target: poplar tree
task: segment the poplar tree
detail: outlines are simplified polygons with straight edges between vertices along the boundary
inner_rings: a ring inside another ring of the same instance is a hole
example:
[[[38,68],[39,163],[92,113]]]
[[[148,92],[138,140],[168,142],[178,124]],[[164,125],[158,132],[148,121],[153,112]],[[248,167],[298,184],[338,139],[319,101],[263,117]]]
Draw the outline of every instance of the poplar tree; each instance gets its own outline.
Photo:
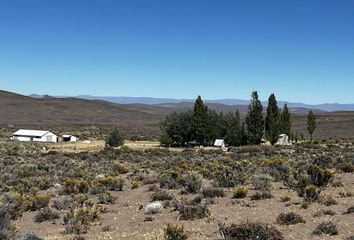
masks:
[[[263,111],[263,107],[260,100],[259,100],[257,91],[254,91],[251,96],[252,96],[251,102],[250,103],[248,107],[248,112],[246,117],[247,133],[247,139],[249,144],[260,144],[263,136],[264,130],[264,122]]]
[[[290,138],[291,134],[291,115],[288,107],[286,103],[280,115],[280,133],[282,133],[287,134]]]
[[[267,114],[265,124],[265,133],[266,137],[270,142],[273,145],[278,141],[279,137],[279,133],[280,129],[279,124],[279,110],[277,104],[277,102],[274,94],[271,94],[268,100]]]
[[[208,108],[204,103],[200,95],[198,97],[195,102],[194,106],[194,110],[192,120],[192,129],[191,127],[192,133],[192,139],[203,145],[206,145],[207,143],[208,132],[209,124]]]
[[[313,113],[311,109],[308,114],[307,121],[307,128],[308,132],[310,135],[311,143],[313,139],[313,135],[315,128],[316,130],[316,117],[314,113]]]

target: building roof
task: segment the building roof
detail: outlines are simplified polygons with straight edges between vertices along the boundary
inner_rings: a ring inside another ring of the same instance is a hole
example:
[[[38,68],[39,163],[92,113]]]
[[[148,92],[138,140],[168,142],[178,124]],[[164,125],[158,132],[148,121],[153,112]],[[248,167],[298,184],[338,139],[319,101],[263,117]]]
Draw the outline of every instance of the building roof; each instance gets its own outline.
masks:
[[[223,146],[224,142],[224,140],[222,139],[216,139],[214,143],[214,146],[219,147]]]
[[[47,134],[47,133],[51,133],[49,131],[39,130],[33,130],[21,129],[12,134],[18,136],[26,136],[41,137]]]

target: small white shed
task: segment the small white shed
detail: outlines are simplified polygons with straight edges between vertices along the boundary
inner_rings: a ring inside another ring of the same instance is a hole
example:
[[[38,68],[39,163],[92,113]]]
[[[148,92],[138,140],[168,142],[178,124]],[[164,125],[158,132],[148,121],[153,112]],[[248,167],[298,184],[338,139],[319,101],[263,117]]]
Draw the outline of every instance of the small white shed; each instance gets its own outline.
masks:
[[[33,130],[21,129],[12,134],[11,140],[14,140],[26,142],[49,142],[53,143],[57,142],[58,138],[57,136],[49,131],[37,130]]]
[[[62,137],[64,142],[76,142],[77,141],[77,137],[76,137],[72,135],[63,135]]]
[[[214,143],[214,147],[218,147],[221,148],[225,147],[225,141],[222,139],[216,139]]]
[[[289,139],[288,135],[284,134],[280,134],[279,137],[278,141],[277,141],[276,145],[291,145],[290,141],[289,143]]]

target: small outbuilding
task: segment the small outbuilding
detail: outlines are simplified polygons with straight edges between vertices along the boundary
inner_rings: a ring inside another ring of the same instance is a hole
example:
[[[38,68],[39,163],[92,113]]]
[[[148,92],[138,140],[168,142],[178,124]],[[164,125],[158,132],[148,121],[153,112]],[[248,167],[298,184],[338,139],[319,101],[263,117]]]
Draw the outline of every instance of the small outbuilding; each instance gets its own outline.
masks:
[[[62,138],[64,142],[76,142],[77,141],[77,137],[76,137],[72,135],[63,135]]]
[[[289,139],[288,135],[284,134],[280,134],[279,137],[278,141],[277,141],[276,145],[281,145],[285,146],[287,145],[291,145],[290,141],[289,143]]]
[[[26,142],[43,142],[54,143],[58,141],[58,137],[53,133],[49,132],[51,131],[39,130],[33,130],[21,129],[12,134],[11,140],[21,141]]]
[[[214,143],[214,147],[223,148],[225,147],[225,141],[222,139],[216,139]]]

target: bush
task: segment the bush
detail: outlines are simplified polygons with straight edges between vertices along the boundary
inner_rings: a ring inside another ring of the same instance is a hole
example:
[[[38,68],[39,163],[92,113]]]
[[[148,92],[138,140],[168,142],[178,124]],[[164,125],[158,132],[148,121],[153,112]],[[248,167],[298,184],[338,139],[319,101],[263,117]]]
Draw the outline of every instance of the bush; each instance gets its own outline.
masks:
[[[120,174],[125,174],[129,172],[130,170],[131,172],[131,166],[129,164],[125,163],[115,163],[113,166],[113,168],[114,172],[118,172]]]
[[[284,195],[283,197],[282,195],[280,201],[283,202],[288,202],[292,200],[292,196],[290,195]]]
[[[344,213],[345,214],[349,214],[354,212],[354,206],[352,206],[348,208]]]
[[[184,188],[183,191],[185,193],[198,193],[202,186],[202,179],[199,175],[192,173],[190,174],[188,174],[183,180],[183,184],[182,184]]]
[[[225,194],[222,188],[217,188],[211,187],[209,188],[203,188],[202,193],[204,198],[209,198],[220,197],[224,197],[225,195]]]
[[[322,234],[337,235],[338,233],[337,227],[336,226],[333,222],[329,221],[325,222],[323,222],[319,224],[313,232],[313,234],[319,235]]]
[[[98,208],[94,207],[83,207],[85,208],[81,208],[71,209],[65,214],[63,219],[65,224],[67,225],[65,229],[66,234],[67,233],[72,233],[79,234],[84,233],[86,232],[89,225],[91,223],[99,219],[100,210]]]
[[[262,240],[283,240],[284,238],[281,232],[277,230],[274,226],[267,225],[260,223],[245,223],[241,224],[231,224],[231,226],[226,227],[222,225],[219,231],[222,236],[223,240],[249,240],[253,239]]]
[[[236,189],[233,194],[233,198],[238,198],[236,199],[244,198],[246,197],[248,192],[247,188],[243,187],[240,187]]]
[[[179,206],[178,210],[180,214],[180,219],[183,220],[192,220],[201,219],[209,216],[210,214],[210,212],[206,205],[193,205],[195,206],[185,205],[183,204]]]
[[[90,184],[86,181],[82,179],[69,178],[64,181],[64,190],[66,194],[71,194],[86,193],[88,192],[90,188]]]
[[[22,240],[42,240],[42,238],[40,238],[33,233],[28,233],[26,234],[25,234]]]
[[[48,196],[36,195],[32,197],[28,197],[27,200],[28,206],[27,204],[26,210],[34,211],[39,210],[42,208],[48,207],[49,202],[51,198],[50,196]]]
[[[101,178],[97,180],[97,185],[100,187],[102,187],[108,190],[115,191],[122,191],[123,189],[124,184],[124,180],[118,177],[114,177],[110,176],[111,177]]]
[[[327,209],[326,210],[322,210],[318,211],[313,214],[314,217],[318,217],[326,215],[333,216],[336,214],[333,210]]]
[[[107,136],[106,141],[106,145],[111,147],[115,147],[122,146],[124,144],[124,140],[125,140],[123,136],[119,131],[115,129],[114,131],[113,131]]]
[[[131,184],[131,188],[134,189],[138,188],[140,185],[140,183],[136,181],[132,181]]]
[[[12,235],[11,224],[10,219],[11,221],[11,216],[7,208],[4,207],[6,206],[2,206],[1,208],[0,206],[0,239],[10,239],[11,235]]]
[[[339,203],[334,199],[332,195],[328,195],[320,199],[320,203],[321,203],[327,206],[336,205]]]
[[[155,192],[152,195],[152,201],[161,201],[172,200],[173,198],[173,196],[166,190],[159,190]]]
[[[287,213],[282,213],[278,215],[277,219],[276,219],[278,224],[283,225],[291,225],[299,223],[305,223],[306,221],[298,214],[291,212]]]
[[[250,196],[251,200],[258,200],[269,199],[273,197],[270,191],[257,191],[256,193]]]
[[[45,221],[49,221],[57,219],[59,219],[60,215],[56,212],[53,211],[49,208],[47,207],[43,209],[35,216],[35,222],[40,223]]]
[[[261,174],[257,175],[254,175],[252,179],[253,186],[254,186],[256,190],[265,191],[269,191],[271,189],[273,180],[272,177],[266,174]]]
[[[346,162],[348,163],[344,163],[339,165],[339,169],[346,173],[350,173],[354,172],[354,165],[350,162]]]
[[[149,203],[145,206],[145,213],[150,214],[155,214],[161,212],[161,211],[163,208],[163,204],[161,202],[157,201]]]
[[[163,236],[165,240],[184,240],[188,239],[188,234],[185,229],[183,225],[175,225],[167,224],[167,225],[164,230],[164,234]]]
[[[313,164],[308,167],[307,172],[310,177],[311,182],[315,185],[320,187],[321,186],[326,186],[330,183],[329,182],[333,180],[334,175],[329,170],[320,168],[319,166]]]
[[[321,193],[320,189],[319,189],[314,185],[310,185],[306,187],[304,191],[303,198],[304,196],[305,201],[311,202],[316,201],[319,199],[320,191]]]
[[[103,193],[98,195],[98,202],[101,204],[114,204],[116,202],[117,198],[113,196],[112,195],[111,193],[107,192],[108,193]]]

